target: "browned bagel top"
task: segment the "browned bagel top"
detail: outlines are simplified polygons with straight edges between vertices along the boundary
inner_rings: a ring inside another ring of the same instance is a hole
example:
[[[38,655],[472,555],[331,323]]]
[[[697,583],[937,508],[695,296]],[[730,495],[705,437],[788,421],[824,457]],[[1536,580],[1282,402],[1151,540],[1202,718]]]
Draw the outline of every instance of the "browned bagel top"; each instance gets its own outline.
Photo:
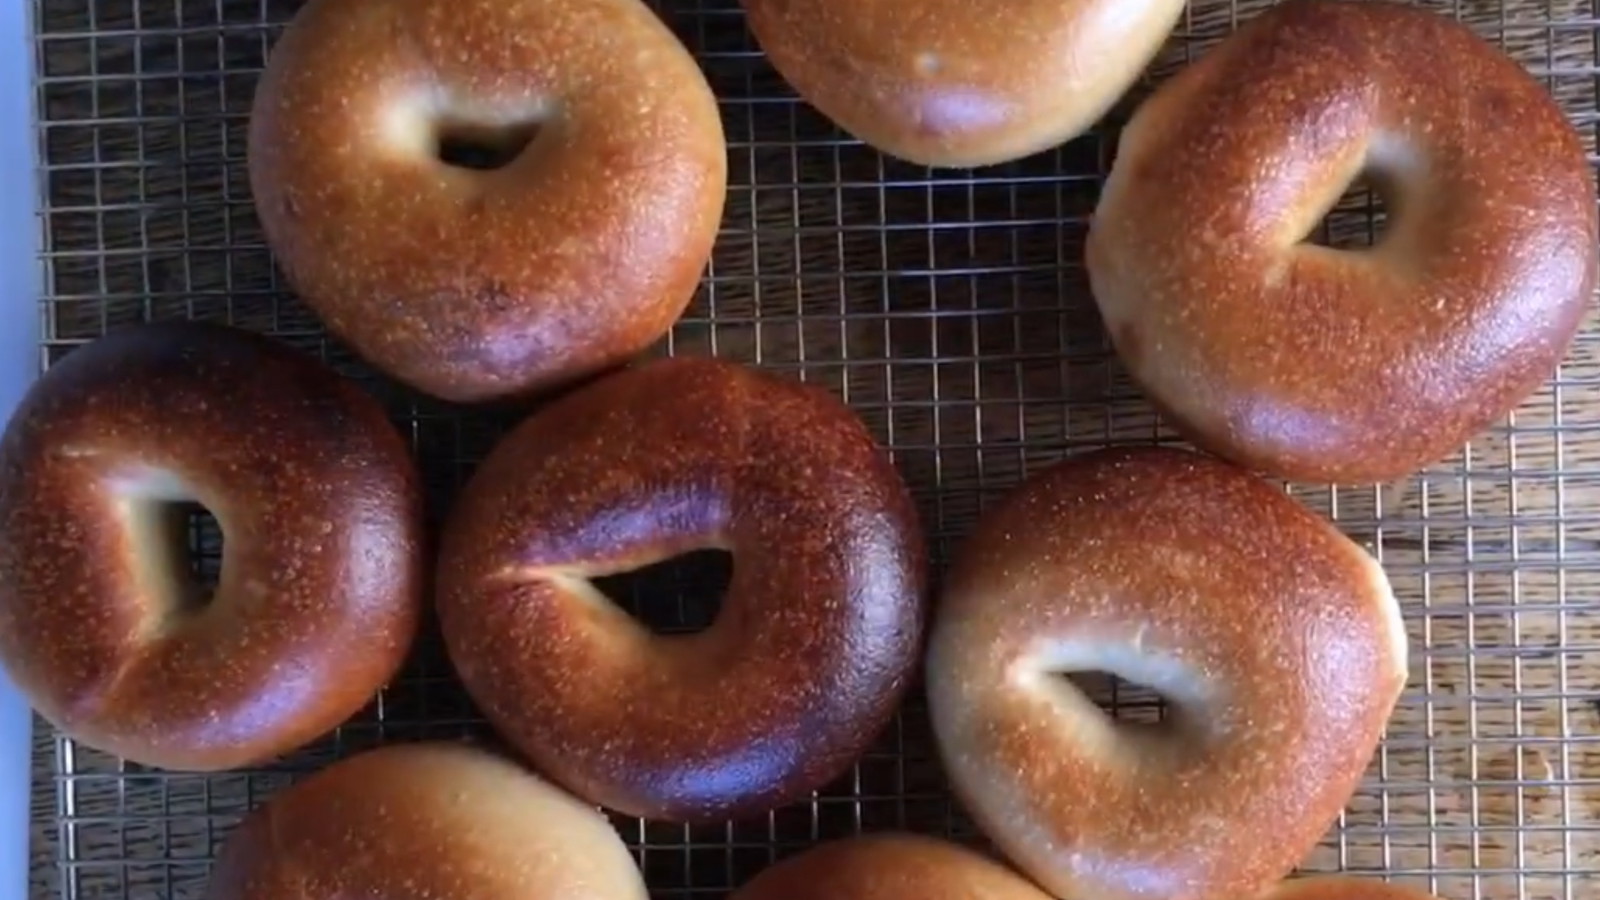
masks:
[[[396,898],[437,900],[646,900],[647,894],[635,862],[609,822],[593,809],[505,759],[471,747],[439,743],[395,744],[341,760],[269,798],[230,834],[209,880],[206,900],[324,900],[328,898]]]
[[[822,390],[721,361],[680,359],[656,362],[602,380],[548,407],[507,436],[468,483],[445,531],[440,574],[440,614],[451,654],[469,690],[493,722],[549,775],[589,799],[631,814],[662,818],[722,817],[766,810],[820,785],[854,760],[887,721],[911,677],[921,645],[924,549],[913,505],[895,469],[847,407]],[[599,594],[588,580],[705,547],[725,547],[733,557],[733,575],[721,610],[711,628],[693,635],[656,636]]]
[[[775,863],[731,894],[731,900],[947,900],[1050,900],[1049,896],[1015,872],[988,857],[948,841],[906,833],[882,833],[826,842]]]
[[[1595,286],[1597,229],[1594,187],[1586,156],[1573,128],[1546,89],[1514,61],[1451,18],[1391,3],[1291,0],[1261,14],[1163,87],[1139,109],[1123,136],[1088,242],[1092,286],[1117,347],[1135,377],[1196,443],[1243,463],[1294,479],[1365,482],[1400,477],[1447,454],[1513,406],[1554,370],[1571,341]],[[1345,189],[1364,171],[1386,187],[1392,210],[1387,232],[1370,251],[1337,251],[1303,242]]]
[[[1029,0],[994,4],[956,0],[742,0],[749,24],[771,62],[805,99],[854,135],[888,153],[915,162],[938,166],[978,166],[1004,162],[1047,149],[1082,133],[1113,105],[1162,45],[1184,7],[1181,0]]]
[[[377,402],[309,356],[252,333],[196,323],[165,323],[120,330],[71,353],[36,383],[6,428],[0,459],[0,660],[44,718],[91,745],[146,764],[171,768],[216,769],[263,761],[319,736],[358,710],[397,669],[414,635],[423,590],[421,490],[408,449]],[[224,533],[222,572],[214,597],[197,607],[189,593],[184,535],[171,529],[170,505],[198,501],[214,514]]]
[[[1356,545],[1280,490],[1232,466],[1198,454],[1158,448],[1127,448],[1086,453],[1041,472],[984,515],[955,561],[937,608],[927,670],[932,721],[954,790],[986,833],[1026,872],[1057,896],[1133,900],[1228,900],[1257,893],[1301,862],[1355,790],[1406,678],[1406,637],[1400,614],[1379,566]],[[1107,672],[1152,688],[1169,702],[1167,722],[1146,728],[1111,720],[1063,676]]]
[[[376,365],[417,388],[454,400],[478,400],[542,390],[623,361],[663,334],[689,301],[710,253],[724,202],[727,154],[715,99],[689,53],[647,6],[633,0],[315,0],[300,11],[273,49],[256,94],[250,133],[250,180],[266,235],[291,281],[329,325]],[[492,143],[531,129],[534,138],[507,165],[487,172],[446,165],[436,152],[441,137],[472,132]]]

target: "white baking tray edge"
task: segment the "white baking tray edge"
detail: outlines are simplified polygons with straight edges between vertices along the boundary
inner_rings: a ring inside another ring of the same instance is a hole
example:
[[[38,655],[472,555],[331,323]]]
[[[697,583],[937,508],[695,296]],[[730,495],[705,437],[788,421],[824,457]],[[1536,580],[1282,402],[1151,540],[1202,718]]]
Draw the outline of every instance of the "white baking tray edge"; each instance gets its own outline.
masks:
[[[7,419],[39,370],[39,324],[41,289],[39,200],[45,187],[39,180],[33,75],[32,2],[0,3],[0,199],[0,261],[0,421]],[[31,712],[9,681],[0,672],[0,900],[23,900],[28,891]]]

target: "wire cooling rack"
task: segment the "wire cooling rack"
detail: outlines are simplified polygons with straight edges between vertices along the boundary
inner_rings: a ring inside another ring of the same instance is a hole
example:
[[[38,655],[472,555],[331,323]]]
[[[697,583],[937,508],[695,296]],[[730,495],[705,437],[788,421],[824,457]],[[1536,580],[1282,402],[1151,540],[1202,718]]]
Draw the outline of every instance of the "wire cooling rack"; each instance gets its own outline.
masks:
[[[792,95],[757,52],[733,0],[686,0],[657,7],[699,59],[720,99],[730,146],[731,188],[720,243],[694,306],[659,350],[733,357],[825,385],[850,402],[892,452],[916,493],[938,565],[988,502],[1061,455],[1107,443],[1173,440],[1111,359],[1080,266],[1083,237],[1119,122],[1149,87],[1267,3],[1194,0],[1166,55],[1098,133],[1019,164],[941,174],[889,160],[848,140]],[[1555,379],[1507,420],[1452,458],[1405,482],[1363,489],[1290,488],[1380,555],[1402,600],[1413,648],[1412,680],[1361,790],[1306,868],[1384,874],[1451,898],[1595,898],[1600,878],[1600,336],[1589,328]],[[169,316],[219,320],[271,333],[319,354],[383,398],[423,461],[435,516],[508,423],[415,396],[365,369],[293,297],[274,270],[251,206],[245,166],[247,113],[264,55],[297,4],[280,0],[34,0],[44,297],[42,365],[113,326]],[[217,846],[244,811],[313,768],[377,742],[482,732],[431,635],[397,684],[334,736],[268,769],[206,777],[148,771],[82,748],[40,726],[35,763],[32,895],[76,898],[198,898]],[[617,818],[657,897],[718,896],[778,858],[818,840],[868,830],[910,828],[977,840],[946,795],[919,697],[914,697],[871,754],[815,798],[749,822],[689,828]],[[1600,73],[1598,0],[1426,3],[1465,20],[1512,52],[1556,92],[1593,152]],[[607,586],[658,628],[691,627],[707,621],[726,561],[704,555]],[[1329,218],[1322,239],[1339,246],[1368,244],[1382,223],[1380,202],[1357,190]],[[1158,715],[1155,700],[1132,689],[1103,685],[1099,695],[1118,715]],[[218,535],[200,518],[194,541],[202,568],[215,565]]]

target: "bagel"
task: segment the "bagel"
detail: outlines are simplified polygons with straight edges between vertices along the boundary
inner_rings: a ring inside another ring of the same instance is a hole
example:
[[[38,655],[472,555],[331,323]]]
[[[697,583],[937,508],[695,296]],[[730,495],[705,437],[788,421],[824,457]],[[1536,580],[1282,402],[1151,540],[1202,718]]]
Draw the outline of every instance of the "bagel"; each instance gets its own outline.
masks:
[[[1526,70],[1466,27],[1441,15],[1392,3],[1289,0],[1257,16],[1142,103],[1124,132],[1087,239],[1090,285],[1118,354],[1151,399],[1195,445],[1280,478],[1325,482],[1387,482],[1437,462],[1514,407],[1555,370],[1575,335],[1596,284],[1597,225],[1594,183],[1581,141],[1553,98]],[[1391,211],[1386,230],[1374,248],[1351,252],[1309,244],[1305,239],[1353,182],[1364,175],[1379,187]]]
[[[725,198],[727,153],[715,97],[685,47],[640,0],[312,0],[296,14],[271,53],[256,92],[248,138],[249,179],[266,238],[289,281],[331,330],[375,366],[417,389],[459,403],[541,394],[623,363],[666,333],[687,306],[710,256]]]
[[[742,0],[750,29],[773,66],[803,98],[847,132],[886,153],[919,164],[942,167],[974,167],[1010,161],[1054,147],[1085,132],[1126,92],[1160,49],[1185,8],[1182,0],[1035,0],[985,5],[963,0],[920,0],[911,4],[889,0]]]
[[[1376,879],[1341,876],[1316,876],[1285,881],[1262,896],[1259,900],[1439,900],[1424,891],[1397,885]]]
[[[586,799],[634,817],[701,822],[745,817],[797,799],[844,772],[889,722],[922,654],[924,551],[914,507],[898,473],[846,405],[819,389],[713,359],[658,360],[599,380],[549,406],[504,437],[464,488],[443,531],[437,603],[446,646],[463,683],[493,726],[550,778]],[[691,635],[657,636],[604,597],[589,581],[701,548],[722,548],[733,556],[732,578],[719,613],[709,628]]]
[[[953,900],[1052,900],[1045,893],[1009,869],[976,852],[942,840],[909,834],[887,833],[826,842],[768,867],[731,895],[730,900]]]
[[[424,592],[422,491],[407,446],[376,401],[311,357],[261,336],[222,326],[173,322],[118,330],[67,355],[31,386],[0,439],[0,663],[43,718],[81,743],[147,766],[213,771],[264,762],[322,736],[362,708],[397,671],[415,636]],[[184,503],[199,503],[216,518],[224,537],[219,583],[209,599],[188,572]]]
[[[1003,853],[1055,896],[1121,900],[1226,900],[1254,896],[1300,863],[1335,819],[1359,782],[1406,679],[1406,634],[1383,571],[1364,551],[1279,489],[1221,461],[1172,448],[1103,450],[1067,460],[1036,476],[983,516],[958,555],[936,611],[926,675],[934,735],[956,796]],[[1158,690],[1173,711],[1161,725],[1113,722],[1064,676],[1104,671]]]
[[[206,900],[302,900],[306,898],[430,898],[440,900],[646,900],[647,893],[633,857],[604,816],[507,760],[464,745],[420,743],[392,745],[342,760],[279,793],[246,817],[227,838],[208,884]]]

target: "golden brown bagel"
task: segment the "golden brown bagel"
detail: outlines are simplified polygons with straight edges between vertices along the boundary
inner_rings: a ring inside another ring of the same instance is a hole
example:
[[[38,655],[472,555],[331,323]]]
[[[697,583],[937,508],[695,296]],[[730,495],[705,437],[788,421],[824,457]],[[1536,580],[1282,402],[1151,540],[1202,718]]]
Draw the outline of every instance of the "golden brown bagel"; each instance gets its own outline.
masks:
[[[256,94],[248,141],[251,186],[268,240],[292,284],[335,332],[375,365],[416,388],[453,401],[476,401],[543,391],[624,362],[664,334],[687,306],[709,256],[725,198],[726,152],[716,100],[687,50],[640,0],[313,0],[297,14],[272,51]],[[515,157],[486,172],[444,163],[440,146],[459,139]]]
[[[1388,481],[1443,458],[1515,405],[1557,366],[1575,333],[1596,283],[1597,205],[1589,165],[1574,130],[1543,86],[1511,59],[1452,19],[1392,3],[1291,0],[1265,12],[1169,82],[1138,110],[1125,132],[1088,238],[1090,282],[1119,355],[1148,394],[1196,444],[1240,463],[1286,478],[1336,482]],[[1325,213],[1363,172],[1386,187],[1392,218],[1377,247],[1356,253],[1305,243]]]
[[[1011,870],[969,849],[931,837],[890,833],[827,842],[774,864],[732,894],[730,900],[951,900],[1050,900],[1049,896]]]
[[[407,446],[376,401],[307,355],[248,332],[197,323],[167,323],[117,331],[66,356],[33,385],[0,440],[0,661],[41,715],[72,738],[139,763],[172,769],[217,770],[266,761],[322,735],[362,708],[397,670],[415,635],[424,585],[421,489]],[[224,535],[220,581],[209,603],[197,596],[184,545],[185,501],[199,502],[214,515]]]
[[[207,900],[321,900],[325,898],[408,898],[450,900],[647,900],[635,861],[607,820],[593,809],[506,760],[466,746],[428,743],[390,746],[343,760],[279,793],[244,819],[225,844],[208,885]]]
[[[974,167],[1012,160],[1054,147],[1086,131],[1121,97],[1159,50],[1185,7],[1182,0],[1025,0],[992,4],[960,0],[922,0],[909,4],[892,0],[742,0],[750,27],[770,61],[803,98],[849,133],[890,155],[929,166]]]
[[[1106,900],[1229,900],[1256,895],[1303,860],[1355,790],[1406,679],[1406,634],[1383,572],[1369,555],[1285,493],[1223,462],[1186,451],[1147,448],[1101,451],[1070,459],[1036,476],[984,517],[959,553],[936,613],[926,675],[933,726],[954,791],[995,844],[1040,885],[1060,897]],[[1063,676],[1105,671],[1160,691],[1173,711],[1162,726],[1116,724]]]
[[[1262,896],[1258,900],[1439,900],[1426,892],[1393,884],[1372,878],[1357,878],[1341,876],[1316,876],[1285,881]]]
[[[438,605],[449,653],[468,691],[499,731],[553,779],[586,799],[634,816],[684,820],[738,818],[795,800],[837,776],[859,756],[889,720],[919,661],[923,618],[924,548],[914,508],[896,470],[849,408],[818,388],[714,360],[672,359],[615,374],[557,401],[506,436],[465,486],[442,536]],[[589,581],[708,546],[731,552],[734,572],[719,614],[710,628],[692,635],[658,636],[606,599]]]

